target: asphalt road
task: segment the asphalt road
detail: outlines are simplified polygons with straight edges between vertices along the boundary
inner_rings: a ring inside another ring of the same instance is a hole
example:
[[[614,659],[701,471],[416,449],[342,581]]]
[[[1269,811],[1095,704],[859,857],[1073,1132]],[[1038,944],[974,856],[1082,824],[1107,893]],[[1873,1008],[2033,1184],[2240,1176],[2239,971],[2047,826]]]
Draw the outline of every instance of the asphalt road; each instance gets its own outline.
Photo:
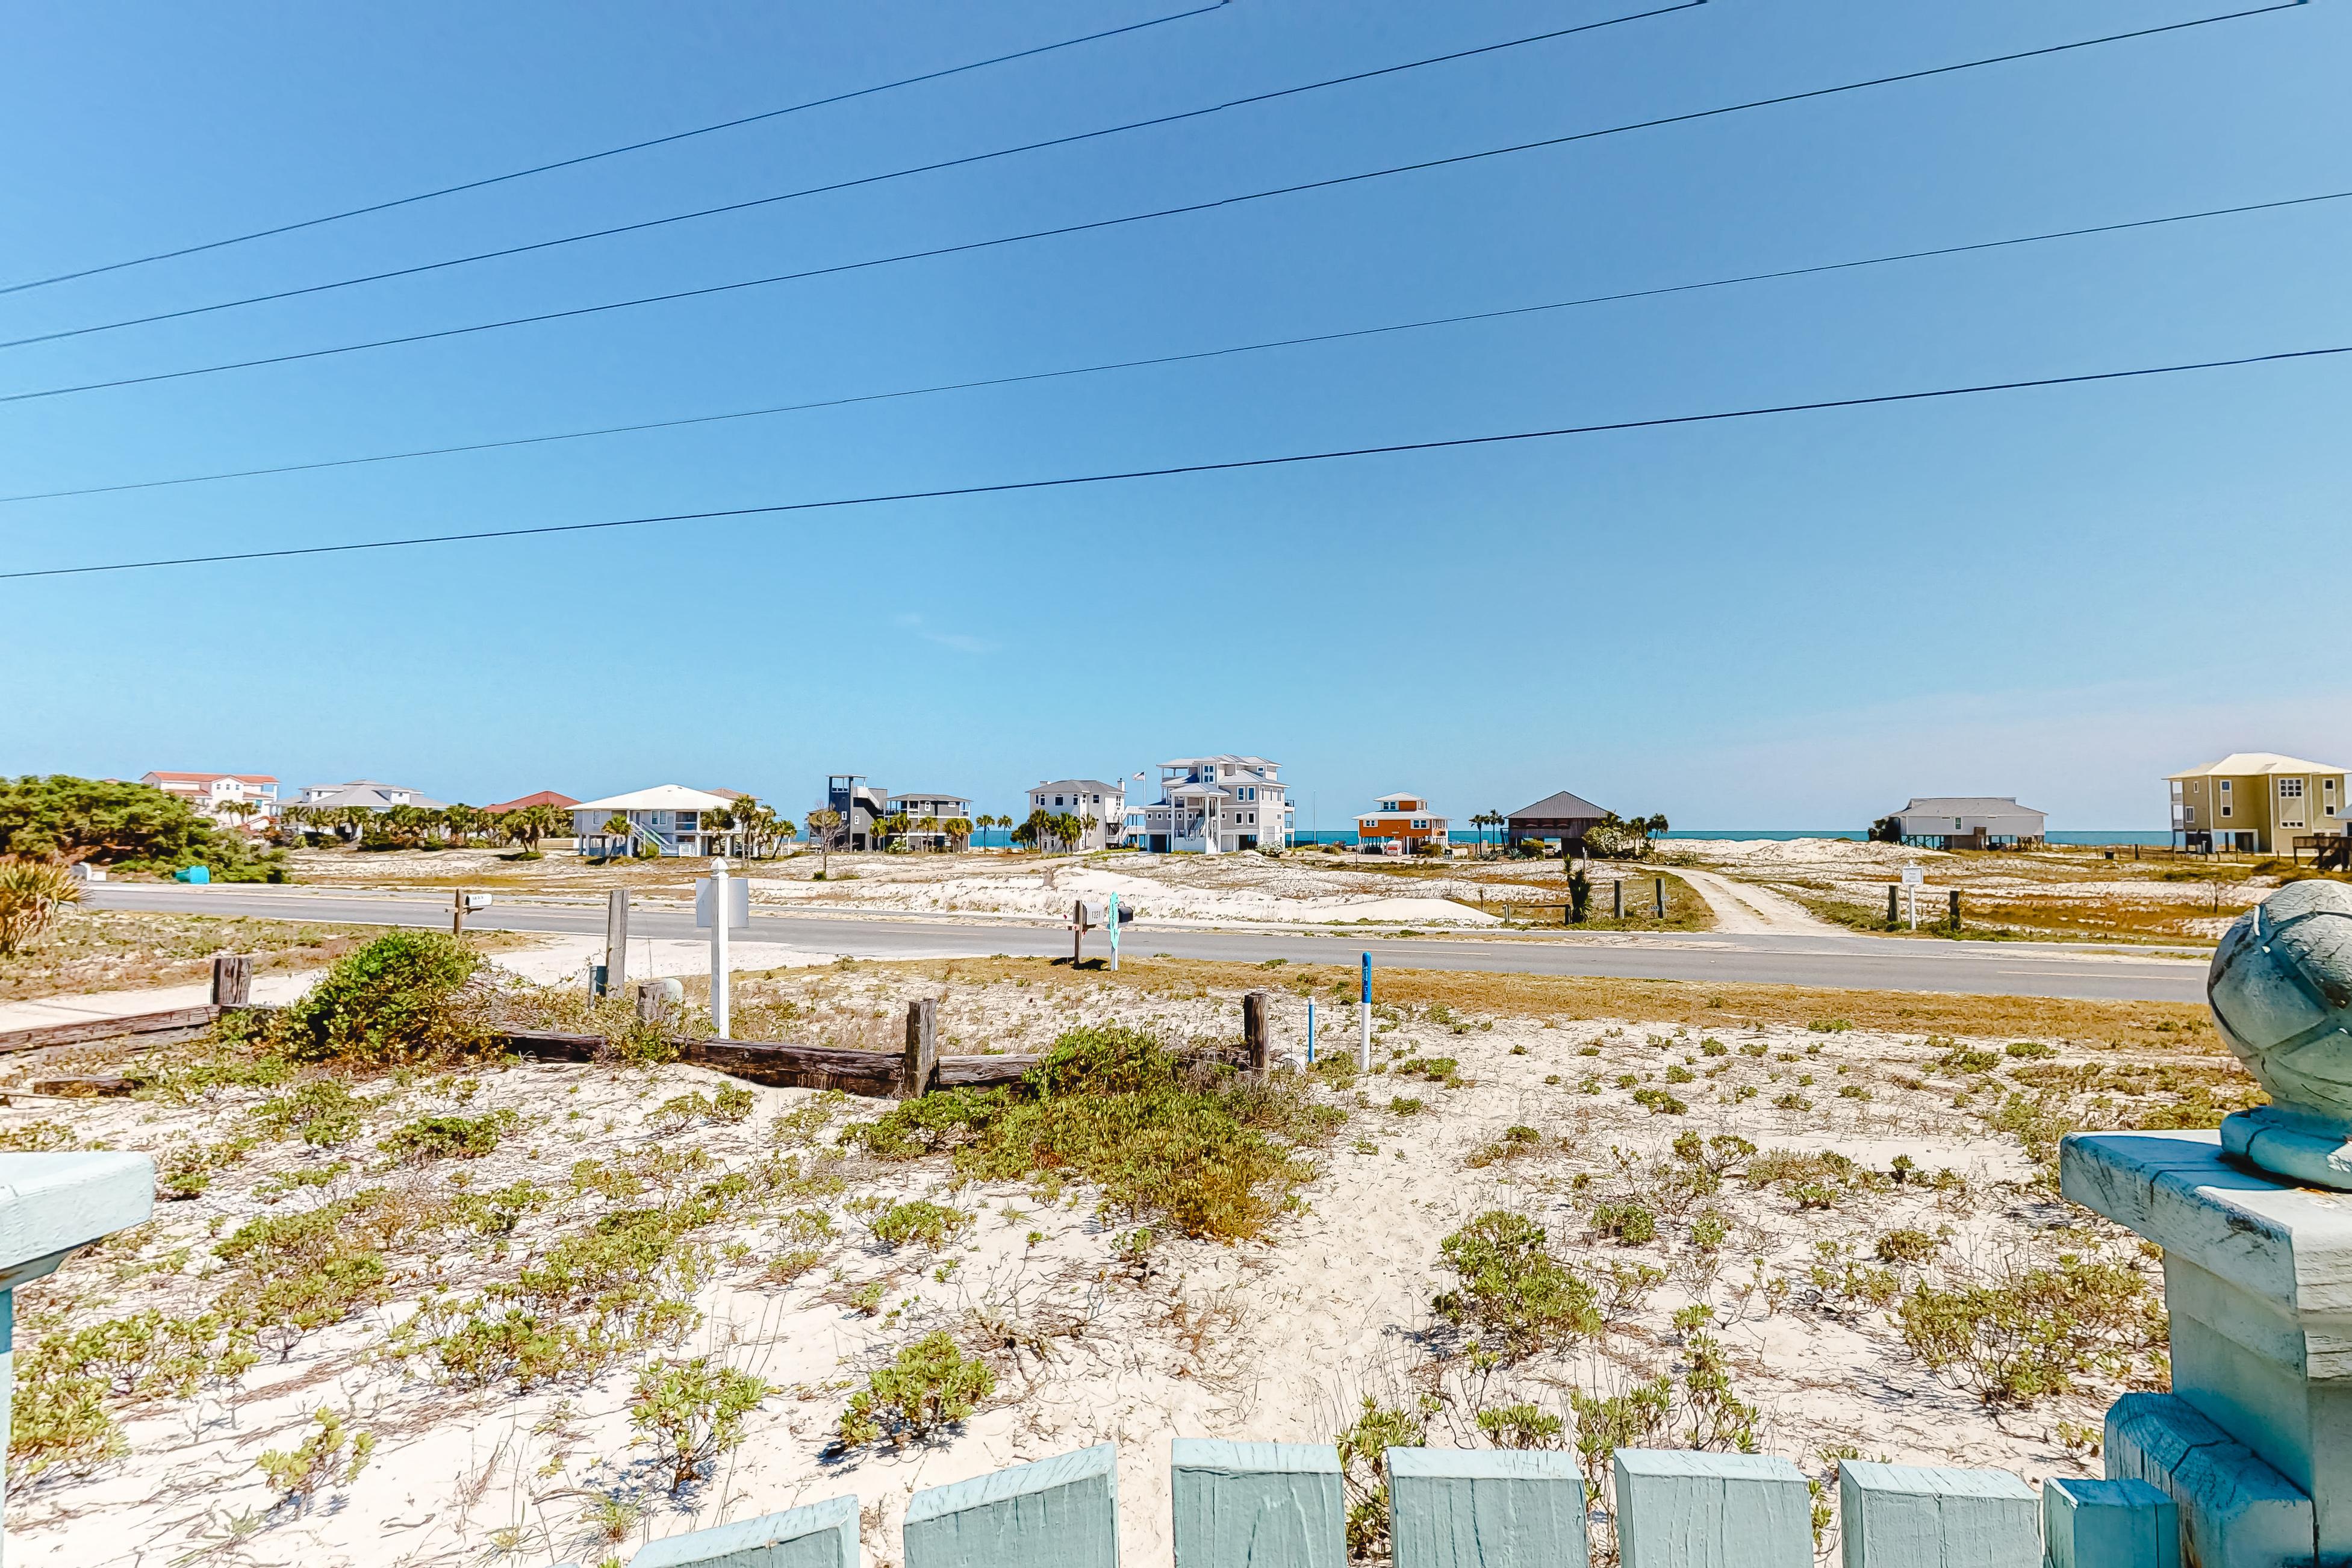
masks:
[[[1379,966],[2115,1000],[2202,1002],[2206,961],[2058,943],[1965,942],[1840,933],[1815,935],[1701,933],[1407,938],[1138,924],[1126,928],[1121,943],[1128,955],[1245,962],[1279,957],[1300,963],[1354,964],[1369,950]],[[1070,951],[1067,929],[1051,924],[915,916],[754,912],[749,940],[819,952],[896,959],[992,954],[1059,956]],[[107,883],[86,888],[84,900],[94,908],[180,911],[331,922],[446,927],[449,894],[326,891],[298,887]],[[535,899],[509,901],[503,893],[495,906],[468,918],[472,928],[574,934],[603,932],[603,905]],[[632,937],[694,939],[690,906],[637,900],[630,914]],[[1087,939],[1090,955],[1108,951],[1097,932]]]

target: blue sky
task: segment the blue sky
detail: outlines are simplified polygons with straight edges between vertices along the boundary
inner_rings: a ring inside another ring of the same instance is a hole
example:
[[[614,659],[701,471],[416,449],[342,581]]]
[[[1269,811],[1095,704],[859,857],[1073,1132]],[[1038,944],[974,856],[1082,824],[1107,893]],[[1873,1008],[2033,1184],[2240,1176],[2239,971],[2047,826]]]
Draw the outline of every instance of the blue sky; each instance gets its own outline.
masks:
[[[2163,826],[2163,772],[2236,749],[2352,753],[2341,596],[2351,362],[2326,360],[2181,377],[1120,485],[287,562],[0,584],[0,771],[266,770],[297,784],[371,775],[476,802],[549,786],[583,796],[665,780],[751,789],[797,812],[833,770],[1010,809],[1031,781],[1227,750],[1276,757],[1323,827],[1401,788],[1462,816],[1565,788],[1687,826],[1852,826],[1920,793],[2014,793],[2072,827]],[[2352,13],[2317,5],[2189,32],[1099,233],[365,354],[0,406],[0,495],[495,438],[1144,356],[2352,188]],[[1172,366],[506,451],[0,507],[0,559],[25,567],[742,506],[1458,436],[2351,343],[2347,203]],[[33,7],[15,16],[0,114],[0,275],[27,278],[446,184],[1186,7],[900,2],[885,6]],[[1987,0],[1963,7],[1717,0],[1679,14],[1168,128],[427,277],[0,353],[0,395],[457,324],[1087,220],[2214,13],[2229,5]],[[8,338],[436,258],[1107,124],[1616,14],[1601,4],[1234,2],[1213,14],[1024,62],[283,238],[0,298]]]

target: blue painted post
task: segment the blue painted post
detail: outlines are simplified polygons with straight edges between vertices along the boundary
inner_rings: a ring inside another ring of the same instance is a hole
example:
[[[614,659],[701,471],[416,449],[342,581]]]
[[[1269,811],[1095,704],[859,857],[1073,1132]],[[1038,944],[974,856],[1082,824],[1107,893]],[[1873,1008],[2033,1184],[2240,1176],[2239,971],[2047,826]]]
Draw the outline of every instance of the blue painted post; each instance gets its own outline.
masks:
[[[9,1431],[12,1415],[14,1288],[53,1273],[74,1249],[113,1233],[142,1223],[152,1216],[155,1173],[152,1160],[144,1155],[115,1152],[0,1154],[0,1435]],[[0,1474],[0,1505],[5,1505],[5,1474]],[[0,1533],[0,1560],[5,1558],[5,1535]]]
[[[630,1568],[860,1568],[858,1502],[855,1495],[843,1495],[813,1504],[754,1519],[680,1534],[649,1543],[632,1558]]]
[[[902,1531],[906,1568],[1118,1568],[1115,1447],[1103,1445],[915,1493],[909,1503]]]
[[[1455,1450],[1393,1447],[1385,1456],[1390,1489],[1391,1555],[1394,1568],[1588,1568],[1585,1487],[1574,1455],[1538,1450]]]
[[[2048,1568],[2181,1568],[2179,1509],[2168,1495],[2143,1481],[2052,1478],[2044,1481],[2042,1495],[2044,1559]]]
[[[1371,1065],[1370,1047],[1372,1029],[1371,1019],[1372,992],[1372,955],[1367,951],[1361,957],[1361,984],[1360,1003],[1360,1034],[1359,1071],[1369,1074]]]
[[[2105,1419],[2104,1452],[2109,1477],[2145,1480],[2177,1501],[2184,1552],[2203,1568],[2268,1568],[2311,1562],[2317,1531],[2312,1498],[2178,1394],[2126,1394],[2110,1407]]]
[[[1844,1568],[2036,1568],[2042,1564],[2038,1500],[2024,1480],[2011,1472],[1890,1465],[1846,1459],[1840,1464],[1840,1513]]]
[[[1343,1489],[1339,1459],[1335,1447],[1178,1438],[1171,1446],[1174,1568],[1343,1568],[1346,1561]]]
[[[1307,1005],[1307,1059],[1310,1068],[1315,1063],[1315,1034],[1314,1004],[1310,998]]]
[[[1805,1477],[1785,1458],[1753,1455],[1619,1448],[1614,1455],[1618,1542],[1622,1568],[1811,1568],[1811,1498]]]

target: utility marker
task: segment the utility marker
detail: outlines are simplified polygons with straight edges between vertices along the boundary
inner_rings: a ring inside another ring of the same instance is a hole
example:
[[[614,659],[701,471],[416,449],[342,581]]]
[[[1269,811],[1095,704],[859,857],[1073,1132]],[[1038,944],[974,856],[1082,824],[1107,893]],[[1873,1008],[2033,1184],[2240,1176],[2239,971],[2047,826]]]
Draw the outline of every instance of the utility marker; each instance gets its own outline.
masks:
[[[730,1038],[729,939],[730,928],[748,934],[748,880],[730,881],[724,856],[711,860],[711,876],[697,884],[696,921],[698,929],[708,927],[711,933],[711,1013],[715,1036],[720,1039]]]
[[[1361,968],[1361,989],[1360,1008],[1360,1033],[1359,1072],[1369,1074],[1371,1065],[1372,954],[1367,952],[1362,954]]]

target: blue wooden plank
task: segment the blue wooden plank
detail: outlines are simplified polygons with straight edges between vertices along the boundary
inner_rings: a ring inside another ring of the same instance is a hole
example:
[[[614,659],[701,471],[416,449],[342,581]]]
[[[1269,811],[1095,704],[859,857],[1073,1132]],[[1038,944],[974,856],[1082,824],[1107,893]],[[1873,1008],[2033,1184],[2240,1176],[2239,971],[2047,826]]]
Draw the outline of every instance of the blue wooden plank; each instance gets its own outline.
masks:
[[[1789,1460],[1767,1456],[1620,1448],[1614,1455],[1618,1541],[1622,1568],[1811,1568],[1811,1498],[1805,1479]]]
[[[2101,1480],[2053,1477],[2043,1483],[2042,1500],[2044,1553],[2047,1568],[2181,1568],[2178,1506],[2169,1496],[2137,1479]]]
[[[1584,1482],[1573,1455],[1537,1450],[1461,1450],[1395,1447],[1385,1452],[1390,1494],[1391,1553],[1394,1568],[1589,1568]]]
[[[1103,1445],[915,1493],[909,1503],[902,1531],[907,1568],[1118,1568],[1118,1533],[1115,1447]]]
[[[1344,1499],[1339,1458],[1334,1447],[1178,1438],[1171,1445],[1174,1568],[1345,1568]]]
[[[2031,1487],[2011,1472],[1878,1464],[1849,1459],[1840,1465],[1840,1516],[1844,1568],[2041,1568],[2042,1555],[2037,1500]]]
[[[668,1537],[647,1544],[631,1560],[631,1568],[859,1568],[858,1500],[846,1494],[815,1503],[766,1516]]]

